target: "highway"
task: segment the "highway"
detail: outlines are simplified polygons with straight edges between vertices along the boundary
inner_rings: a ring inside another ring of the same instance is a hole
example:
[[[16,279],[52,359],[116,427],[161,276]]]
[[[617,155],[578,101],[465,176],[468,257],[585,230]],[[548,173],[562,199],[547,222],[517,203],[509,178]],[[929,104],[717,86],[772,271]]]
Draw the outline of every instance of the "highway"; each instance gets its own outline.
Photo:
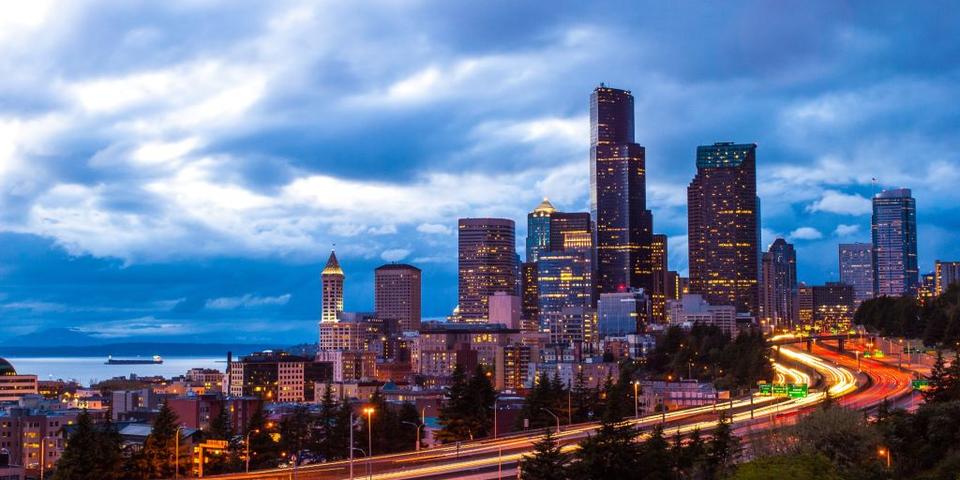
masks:
[[[360,458],[354,462],[355,478],[369,478],[383,480],[398,479],[491,478],[515,476],[517,462],[542,435],[528,431],[491,439],[463,443],[459,446],[447,445],[420,451]],[[911,373],[879,362],[862,364],[865,373],[857,374],[856,359],[817,346],[811,354],[790,346],[779,346],[780,363],[774,363],[775,379],[799,383],[816,383],[810,373],[825,380],[831,395],[844,405],[853,408],[872,408],[888,397],[899,406],[910,406],[914,401],[909,393]],[[825,393],[816,391],[804,398],[793,399],[756,395],[719,404],[641,416],[629,421],[643,432],[648,432],[657,424],[662,424],[670,436],[677,431],[687,433],[697,429],[708,431],[715,427],[719,413],[727,413],[732,419],[735,432],[754,431],[788,421],[823,401]],[[349,461],[338,461],[292,469],[279,469],[211,477],[223,479],[289,479],[320,480],[349,478]],[[565,450],[573,451],[580,440],[596,431],[598,424],[593,422],[565,426],[557,438]]]

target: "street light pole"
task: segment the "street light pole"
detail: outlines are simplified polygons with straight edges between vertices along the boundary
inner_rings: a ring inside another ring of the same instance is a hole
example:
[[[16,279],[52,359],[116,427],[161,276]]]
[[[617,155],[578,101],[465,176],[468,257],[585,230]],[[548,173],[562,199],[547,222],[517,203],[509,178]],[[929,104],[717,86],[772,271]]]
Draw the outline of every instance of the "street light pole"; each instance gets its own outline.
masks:
[[[498,434],[498,404],[499,398],[495,396],[494,405],[494,410],[493,433],[493,438],[497,440]]]
[[[174,453],[175,457],[175,473],[174,478],[177,479],[179,478],[179,447],[180,431],[185,427],[181,426],[178,426],[175,433],[175,449]]]
[[[349,463],[349,479],[352,480],[354,479],[354,415],[351,408],[349,420]]]
[[[367,462],[368,478],[372,478],[371,466],[372,458],[372,414],[375,410],[371,407],[364,408],[364,412],[368,417],[368,447]]]
[[[407,421],[400,422],[404,424],[410,425],[416,428],[416,438],[415,451],[420,451],[420,430],[423,424],[419,424]]]
[[[637,380],[634,380],[633,383],[634,388],[635,412],[635,418],[639,420],[639,402],[638,397],[639,391],[639,384]]]
[[[556,421],[557,435],[561,432],[560,422],[559,417],[550,410],[546,408],[542,408],[542,410],[553,416]]]

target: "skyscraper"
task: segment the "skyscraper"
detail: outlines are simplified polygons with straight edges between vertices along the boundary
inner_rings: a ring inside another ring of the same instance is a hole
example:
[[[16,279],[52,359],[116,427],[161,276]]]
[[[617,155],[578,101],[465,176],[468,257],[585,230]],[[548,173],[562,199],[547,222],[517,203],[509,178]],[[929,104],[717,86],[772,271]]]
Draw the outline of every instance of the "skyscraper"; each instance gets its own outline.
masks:
[[[858,307],[861,303],[874,297],[873,249],[870,243],[839,244],[838,251],[840,275],[840,282],[854,287],[854,299],[855,307]]]
[[[466,218],[459,220],[458,230],[459,234],[459,317],[462,322],[485,323],[488,319],[488,298],[498,291],[515,295],[518,287],[515,240],[515,225],[512,220],[496,218]]]
[[[916,205],[909,188],[882,191],[873,198],[872,235],[873,247],[874,292],[880,296],[902,296],[912,292],[918,281],[916,215]]]
[[[630,288],[642,288],[650,292],[653,284],[651,272],[652,214],[646,207],[645,182],[645,148],[634,142],[634,101],[630,91],[608,88],[601,84],[591,95],[590,113],[591,117],[591,215],[596,225],[597,284],[599,293],[623,291]]]
[[[652,236],[651,250],[652,290],[647,292],[652,308],[652,321],[663,324],[667,323],[666,314],[666,302],[668,298],[675,296],[675,284],[671,284],[675,273],[668,270],[668,237],[663,234],[656,234]]]
[[[550,232],[551,216],[556,210],[549,200],[545,198],[532,212],[528,213],[527,220],[526,261],[531,262],[537,261],[539,254],[550,249],[551,234]]]
[[[759,315],[758,277],[760,264],[759,248],[760,232],[759,199],[756,192],[756,145],[724,142],[697,148],[697,173],[688,188],[688,201],[690,293],[699,293],[712,305],[734,305],[739,312]]]
[[[332,250],[321,275],[322,303],[321,322],[335,322],[339,321],[339,313],[343,311],[343,292],[345,276],[340,266],[335,254]]]
[[[414,266],[403,264],[386,264],[375,269],[375,308],[376,316],[382,323],[396,323],[396,327],[401,331],[414,331],[419,329],[421,321],[421,270]]]
[[[762,257],[761,316],[768,326],[782,328],[792,328],[796,322],[797,300],[797,287],[796,255],[793,245],[788,243],[783,238],[777,238]]]
[[[641,290],[632,290],[627,292],[609,293],[600,294],[598,302],[597,313],[598,332],[600,337],[619,336],[641,332],[644,325],[648,322],[651,309],[648,297]]]
[[[537,331],[539,323],[538,316],[538,304],[539,300],[537,280],[538,266],[536,262],[524,262],[521,266],[521,306],[524,331]]]

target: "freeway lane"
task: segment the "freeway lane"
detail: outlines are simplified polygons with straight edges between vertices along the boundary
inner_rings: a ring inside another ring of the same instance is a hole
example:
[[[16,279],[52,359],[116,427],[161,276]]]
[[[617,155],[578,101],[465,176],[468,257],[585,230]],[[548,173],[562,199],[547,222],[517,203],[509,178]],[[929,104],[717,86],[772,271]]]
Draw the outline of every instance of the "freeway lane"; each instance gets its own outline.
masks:
[[[373,478],[382,480],[413,478],[450,478],[486,471],[496,472],[497,467],[514,468],[521,455],[530,451],[541,435],[524,432],[501,438],[467,442],[460,446],[443,446],[419,452],[411,452],[373,457],[368,465],[367,459],[357,459],[353,471],[359,479],[365,477],[369,466]],[[670,434],[678,430],[685,433],[697,428],[708,430],[716,425],[717,412],[729,412],[735,425],[755,422],[760,418],[810,407],[823,399],[823,393],[816,392],[803,399],[788,399],[756,396],[713,405],[644,416],[631,422],[643,431],[648,431],[655,425],[662,422]],[[802,366],[825,378],[834,397],[852,394],[857,388],[857,378],[850,370],[835,366],[812,355],[787,347],[781,347],[781,354],[787,362]],[[292,478],[318,480],[348,478],[350,465],[344,461],[300,467],[295,474],[290,468],[211,477],[225,479],[288,479]],[[579,441],[596,430],[598,425],[594,422],[568,426],[557,437],[565,449],[574,449]],[[786,365],[775,365],[775,370],[786,378],[809,378],[805,372]]]

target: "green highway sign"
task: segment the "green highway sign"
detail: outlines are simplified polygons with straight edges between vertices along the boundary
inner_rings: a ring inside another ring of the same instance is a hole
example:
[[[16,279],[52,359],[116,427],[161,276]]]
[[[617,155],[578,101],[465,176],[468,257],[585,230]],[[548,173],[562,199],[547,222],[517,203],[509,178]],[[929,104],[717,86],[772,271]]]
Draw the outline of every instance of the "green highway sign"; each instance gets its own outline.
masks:
[[[808,384],[787,384],[787,395],[791,398],[805,398],[808,394]]]
[[[772,385],[770,384],[764,383],[759,385],[759,393],[762,395],[771,395],[772,393]]]
[[[761,383],[759,386],[759,395],[776,396],[786,396],[792,398],[802,398],[808,395],[808,384],[793,384],[775,383],[771,384],[765,383]]]
[[[923,390],[927,388],[929,388],[929,381],[925,379],[916,379],[912,381],[912,386],[914,390]]]

